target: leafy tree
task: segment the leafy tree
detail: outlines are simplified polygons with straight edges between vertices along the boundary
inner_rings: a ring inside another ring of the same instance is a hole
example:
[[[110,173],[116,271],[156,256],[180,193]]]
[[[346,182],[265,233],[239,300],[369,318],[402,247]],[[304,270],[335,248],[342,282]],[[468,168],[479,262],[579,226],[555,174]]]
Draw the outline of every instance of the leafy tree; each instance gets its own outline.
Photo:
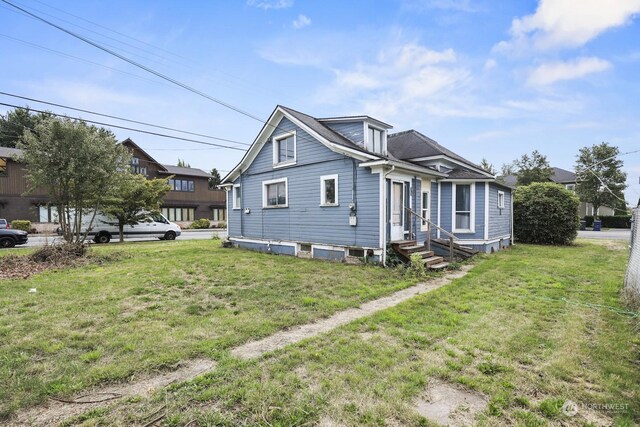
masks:
[[[525,154],[518,159],[514,161],[514,166],[517,177],[517,185],[528,185],[534,182],[548,182],[553,174],[553,170],[550,166],[546,157],[536,150],[534,150],[531,155]]]
[[[158,213],[162,199],[170,189],[167,178],[146,179],[143,175],[138,174],[134,174],[127,171],[119,174],[117,182],[112,188],[112,197],[106,204],[102,211],[106,214],[113,216],[118,220],[120,243],[124,240],[124,229],[125,225],[135,225],[147,219],[150,214]]]
[[[506,164],[506,163],[501,166],[501,171],[500,175],[503,177],[510,175],[515,175],[516,173],[514,163],[512,163],[514,162]]]
[[[221,182],[221,178],[220,174],[215,167],[211,171],[211,178],[208,179],[209,189],[213,189],[217,187],[220,183]]]
[[[576,238],[579,224],[578,209],[580,201],[574,193],[555,183],[533,183],[525,186],[520,186],[515,190],[513,203],[514,233],[517,241],[527,243],[561,245],[569,244]]]
[[[8,111],[6,115],[0,115],[0,146],[5,147],[15,148],[22,139],[25,130],[31,130],[33,133],[38,123],[51,115],[44,113],[32,114],[27,106],[26,108],[18,108],[12,111]]]
[[[482,169],[483,169],[487,172],[495,176],[497,172],[493,164],[492,164],[485,158],[484,157],[481,161],[480,165]]]
[[[626,173],[622,172],[623,161],[617,158],[619,148],[603,142],[601,144],[581,148],[577,157],[576,166],[577,181],[576,192],[582,200],[592,204],[595,213],[602,206],[615,207],[617,202],[624,200],[623,192],[626,187]]]
[[[39,187],[47,190],[52,205],[57,206],[64,239],[70,242],[84,242],[91,227],[97,211],[103,208],[109,197],[109,191],[117,182],[120,173],[129,169],[130,154],[126,148],[118,143],[113,133],[103,128],[88,125],[84,122],[63,118],[48,117],[36,124],[35,132],[26,129],[23,140],[17,146],[23,150],[23,160],[27,167],[27,175],[31,191]],[[86,230],[82,232],[84,216],[90,215]]]
[[[177,166],[180,167],[190,168],[191,167],[189,163],[187,163],[182,159],[178,159],[178,161]]]

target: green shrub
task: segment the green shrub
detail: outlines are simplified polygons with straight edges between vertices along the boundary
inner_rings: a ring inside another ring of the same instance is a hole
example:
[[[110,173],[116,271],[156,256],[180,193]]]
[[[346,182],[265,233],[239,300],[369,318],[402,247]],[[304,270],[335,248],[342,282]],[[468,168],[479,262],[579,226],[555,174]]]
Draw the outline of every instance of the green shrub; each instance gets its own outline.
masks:
[[[13,220],[11,223],[11,228],[19,230],[21,230],[29,232],[31,231],[31,221],[27,220]]]
[[[226,229],[227,227],[227,223],[223,221],[219,221],[217,224],[217,228],[219,228]]]
[[[597,218],[601,220],[601,226],[604,228],[624,228],[629,229],[631,226],[631,215],[618,215],[614,216],[600,216]],[[583,218],[586,222],[586,227],[593,227],[594,216],[586,216]]]
[[[190,226],[191,229],[208,229],[210,226],[210,222],[209,220],[205,218],[201,218],[192,222]]]
[[[527,243],[565,245],[570,243],[575,239],[579,225],[578,208],[580,202],[576,195],[558,184],[550,183],[533,183],[529,185],[518,187],[514,194],[514,232],[516,241]]]
[[[426,276],[426,267],[424,263],[423,258],[420,254],[410,254],[410,264],[407,273],[413,277],[418,278],[422,278]]]

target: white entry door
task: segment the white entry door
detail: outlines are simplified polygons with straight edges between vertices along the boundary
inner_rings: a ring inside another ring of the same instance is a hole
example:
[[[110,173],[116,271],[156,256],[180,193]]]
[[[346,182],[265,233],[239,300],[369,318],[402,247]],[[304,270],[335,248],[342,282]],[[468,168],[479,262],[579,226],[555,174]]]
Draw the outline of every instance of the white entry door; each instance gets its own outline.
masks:
[[[404,197],[405,199],[404,183],[393,181],[391,188],[391,241],[404,240]]]

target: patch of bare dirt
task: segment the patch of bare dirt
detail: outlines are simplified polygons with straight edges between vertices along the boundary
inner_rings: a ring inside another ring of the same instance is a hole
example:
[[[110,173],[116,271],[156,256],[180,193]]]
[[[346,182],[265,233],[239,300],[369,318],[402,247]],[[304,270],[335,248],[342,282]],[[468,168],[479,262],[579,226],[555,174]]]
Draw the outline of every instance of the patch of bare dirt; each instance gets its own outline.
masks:
[[[215,361],[201,359],[189,361],[174,371],[151,376],[146,376],[129,383],[94,390],[72,399],[52,399],[46,404],[24,412],[9,421],[8,426],[49,426],[58,424],[69,418],[80,415],[84,412],[109,405],[121,399],[134,396],[148,396],[155,390],[166,387],[172,384],[192,379],[215,368]]]
[[[487,403],[486,397],[478,393],[453,386],[443,382],[432,382],[422,397],[416,399],[414,406],[417,413],[433,422],[443,425],[454,427],[455,426],[473,426],[476,414],[485,410]]]
[[[459,270],[427,282],[421,283],[397,292],[389,296],[365,303],[358,308],[351,309],[337,313],[330,317],[314,323],[298,326],[289,330],[278,332],[261,340],[250,342],[231,350],[232,355],[240,358],[247,359],[258,357],[265,353],[277,350],[286,346],[329,331],[335,328],[387,308],[392,307],[418,295],[429,292],[450,283],[452,280],[463,277],[474,266],[468,265]]]

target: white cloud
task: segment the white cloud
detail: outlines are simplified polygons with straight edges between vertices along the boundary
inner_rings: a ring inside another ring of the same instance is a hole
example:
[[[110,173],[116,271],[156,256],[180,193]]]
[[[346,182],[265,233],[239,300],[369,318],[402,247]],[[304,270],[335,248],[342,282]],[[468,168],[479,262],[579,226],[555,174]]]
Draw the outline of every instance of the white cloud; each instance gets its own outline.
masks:
[[[307,26],[311,25],[312,22],[310,18],[305,15],[301,14],[292,22],[293,29],[300,29]]]
[[[497,61],[494,59],[490,58],[485,61],[484,67],[483,67],[485,71],[488,70],[490,70],[496,67],[497,65]]]
[[[293,0],[247,0],[247,5],[252,6],[266,10],[273,9],[282,9],[291,7],[294,3]]]
[[[511,30],[511,40],[499,42],[494,48],[499,51],[522,51],[531,47],[542,51],[557,48],[580,47],[607,30],[625,25],[635,18],[640,11],[640,0],[540,0],[536,13],[512,20]]]
[[[604,71],[611,67],[611,63],[605,60],[595,57],[582,57],[571,61],[563,62],[556,62],[543,64],[534,69],[528,77],[527,83],[532,86],[545,86],[550,85],[559,81],[577,79],[587,75]]]

